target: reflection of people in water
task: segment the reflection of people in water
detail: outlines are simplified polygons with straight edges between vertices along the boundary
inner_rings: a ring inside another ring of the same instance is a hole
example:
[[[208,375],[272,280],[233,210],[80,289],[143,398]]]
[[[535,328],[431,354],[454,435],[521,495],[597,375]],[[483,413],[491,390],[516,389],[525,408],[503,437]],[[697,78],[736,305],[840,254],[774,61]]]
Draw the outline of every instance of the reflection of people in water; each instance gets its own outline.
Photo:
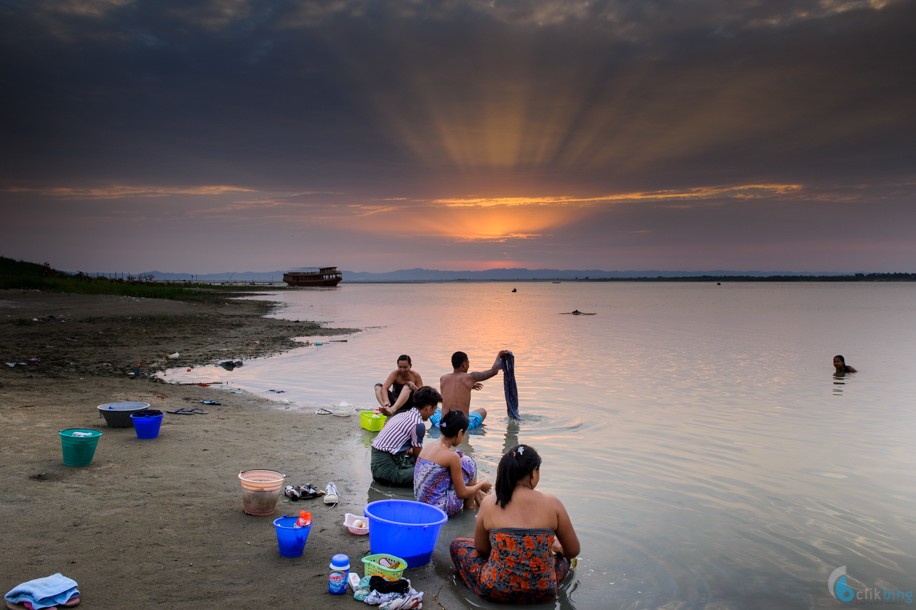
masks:
[[[854,373],[858,371],[854,367],[846,365],[844,355],[836,355],[833,359],[833,364],[835,368],[835,375],[843,375],[847,373]]]

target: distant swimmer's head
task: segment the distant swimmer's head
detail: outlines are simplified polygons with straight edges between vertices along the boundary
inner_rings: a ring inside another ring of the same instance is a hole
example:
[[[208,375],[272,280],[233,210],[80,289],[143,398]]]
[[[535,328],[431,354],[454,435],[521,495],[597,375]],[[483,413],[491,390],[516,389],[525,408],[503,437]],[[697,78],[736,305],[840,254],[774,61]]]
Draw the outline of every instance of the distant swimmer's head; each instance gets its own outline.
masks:
[[[469,362],[468,355],[462,351],[458,351],[453,354],[451,358],[451,362],[452,366],[456,369],[460,368],[465,362]]]
[[[469,425],[469,419],[461,410],[452,409],[446,415],[442,417],[439,427],[442,436],[452,439],[458,438],[460,443],[462,433],[466,433]]]
[[[833,359],[833,364],[837,373],[852,373],[856,372],[856,369],[846,364],[845,359],[843,355],[836,355]]]

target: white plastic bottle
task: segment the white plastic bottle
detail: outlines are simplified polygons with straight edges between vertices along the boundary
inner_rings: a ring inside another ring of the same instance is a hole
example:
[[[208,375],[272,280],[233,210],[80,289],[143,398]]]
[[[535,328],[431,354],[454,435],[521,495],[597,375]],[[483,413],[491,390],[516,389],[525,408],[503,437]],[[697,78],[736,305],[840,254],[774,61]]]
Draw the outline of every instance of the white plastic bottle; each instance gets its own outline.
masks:
[[[331,594],[342,594],[346,592],[347,581],[349,569],[349,559],[347,555],[343,554],[338,554],[333,557],[329,566],[329,574],[328,589]]]

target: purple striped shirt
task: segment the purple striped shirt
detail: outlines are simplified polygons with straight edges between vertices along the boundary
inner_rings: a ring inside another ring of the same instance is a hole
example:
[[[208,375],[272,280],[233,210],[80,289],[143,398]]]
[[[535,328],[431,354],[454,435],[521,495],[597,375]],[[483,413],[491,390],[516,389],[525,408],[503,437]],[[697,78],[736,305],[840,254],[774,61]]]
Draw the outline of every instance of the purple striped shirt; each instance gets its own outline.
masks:
[[[426,430],[426,426],[418,410],[413,407],[405,411],[400,411],[388,420],[373,442],[372,447],[378,450],[394,454],[403,453],[411,447],[421,447]]]

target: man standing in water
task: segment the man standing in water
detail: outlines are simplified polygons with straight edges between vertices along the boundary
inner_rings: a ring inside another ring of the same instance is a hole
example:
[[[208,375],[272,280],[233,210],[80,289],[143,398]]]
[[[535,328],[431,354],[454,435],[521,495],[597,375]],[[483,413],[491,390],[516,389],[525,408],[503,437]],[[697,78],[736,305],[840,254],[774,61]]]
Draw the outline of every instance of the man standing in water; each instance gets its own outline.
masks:
[[[430,421],[437,426],[444,415],[454,408],[461,411],[469,418],[469,430],[479,427],[487,416],[486,410],[482,408],[470,412],[471,391],[484,388],[481,382],[496,375],[500,370],[503,357],[508,354],[510,350],[501,350],[490,369],[482,372],[468,372],[470,367],[468,355],[461,351],[456,352],[450,357],[454,372],[441,376],[440,381],[440,392],[442,396],[442,409],[430,417]]]

